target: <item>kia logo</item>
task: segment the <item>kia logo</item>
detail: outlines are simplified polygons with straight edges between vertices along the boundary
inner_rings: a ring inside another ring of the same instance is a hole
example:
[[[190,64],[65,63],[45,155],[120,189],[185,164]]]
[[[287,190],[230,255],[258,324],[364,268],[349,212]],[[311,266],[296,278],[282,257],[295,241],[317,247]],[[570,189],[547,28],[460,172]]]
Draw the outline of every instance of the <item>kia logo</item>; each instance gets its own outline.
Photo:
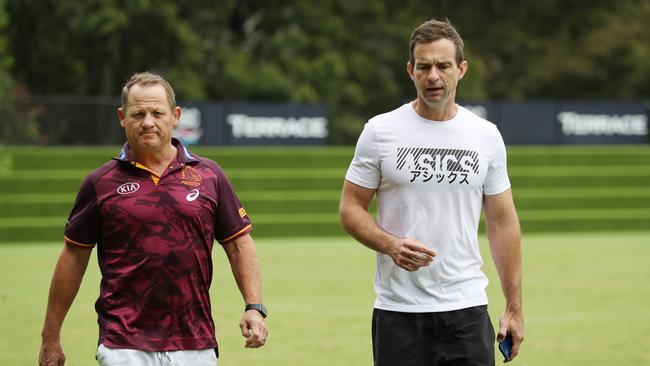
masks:
[[[120,185],[117,189],[117,193],[123,195],[130,194],[136,192],[140,187],[141,186],[137,183],[131,182]]]

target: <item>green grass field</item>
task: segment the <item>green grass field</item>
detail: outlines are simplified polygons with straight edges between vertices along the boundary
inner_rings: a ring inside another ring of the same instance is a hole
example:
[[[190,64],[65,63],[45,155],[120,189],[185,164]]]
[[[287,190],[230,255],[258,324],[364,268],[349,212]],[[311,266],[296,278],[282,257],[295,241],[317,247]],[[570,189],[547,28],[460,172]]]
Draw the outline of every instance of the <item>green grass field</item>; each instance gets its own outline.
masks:
[[[650,340],[650,321],[647,312],[650,295],[650,232],[618,233],[524,235],[524,301],[526,320],[526,336],[521,355],[513,365],[650,365],[650,353],[645,349]],[[371,308],[374,300],[372,287],[374,256],[371,251],[347,238],[313,238],[269,239],[257,239],[263,273],[265,300],[270,310],[268,321],[271,331],[267,346],[257,350],[244,349],[237,324],[241,313],[242,303],[222,250],[215,251],[215,276],[212,289],[214,313],[220,345],[220,366],[247,365],[284,366],[371,365],[369,332]],[[0,365],[35,365],[40,344],[40,331],[51,272],[62,243],[3,243],[0,249]],[[93,259],[79,294],[66,321],[63,332],[63,343],[68,356],[68,365],[95,365],[94,355],[97,333],[96,317],[93,306],[98,290],[98,269]],[[492,280],[488,289],[493,323],[497,321],[503,302],[491,259],[486,257],[485,269]],[[483,238],[482,251],[487,255],[487,245]]]

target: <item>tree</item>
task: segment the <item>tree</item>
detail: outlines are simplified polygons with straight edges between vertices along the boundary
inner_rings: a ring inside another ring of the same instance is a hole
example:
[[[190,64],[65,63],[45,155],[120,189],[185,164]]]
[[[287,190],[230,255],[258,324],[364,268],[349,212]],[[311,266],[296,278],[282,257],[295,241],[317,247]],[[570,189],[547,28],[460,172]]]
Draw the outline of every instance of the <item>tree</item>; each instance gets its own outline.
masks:
[[[613,3],[608,7],[603,7],[585,16],[582,20],[592,25],[588,32],[576,30],[568,24],[564,24],[552,43],[548,43],[544,54],[532,69],[531,76],[532,81],[524,93],[538,98],[569,99],[615,99],[632,100],[650,96],[650,65],[647,61],[650,57],[650,29],[647,24],[650,17],[650,3],[646,1],[622,1]]]
[[[21,88],[35,94],[58,94],[115,95],[125,80],[134,72],[148,70],[162,73],[172,82],[181,100],[280,101],[326,104],[332,125],[331,143],[350,143],[355,141],[364,122],[373,115],[387,111],[414,97],[414,88],[405,71],[410,33],[417,26],[431,18],[451,20],[465,40],[465,53],[471,68],[458,89],[461,100],[588,99],[637,99],[649,96],[650,29],[646,24],[650,14],[650,5],[645,0],[577,0],[573,1],[549,0],[533,2],[521,0],[415,0],[404,2],[365,0],[325,0],[317,2],[305,0],[227,0],[216,2],[208,0],[90,0],[81,2],[70,0],[2,0],[6,5],[5,20],[7,31],[0,35],[0,47],[5,36],[9,66],[3,60],[4,69]]]
[[[9,22],[9,18],[5,6],[5,0],[0,0],[0,116],[2,116],[2,123],[0,123],[0,144],[12,144],[33,141],[36,135],[35,124],[29,119],[20,119],[15,108],[14,81],[10,74],[10,70],[13,62],[11,55],[7,51],[8,36],[6,37],[6,29]]]
[[[137,71],[154,70],[167,74],[172,82],[190,98],[204,98],[200,65],[202,61],[199,40],[189,23],[180,17],[176,1],[139,1],[93,0],[80,2],[71,0],[45,0],[37,2],[26,2],[18,0],[8,0],[8,9],[11,16],[11,50],[16,60],[13,71],[17,81],[28,86],[30,92],[38,94],[65,94],[114,95],[129,76]]]

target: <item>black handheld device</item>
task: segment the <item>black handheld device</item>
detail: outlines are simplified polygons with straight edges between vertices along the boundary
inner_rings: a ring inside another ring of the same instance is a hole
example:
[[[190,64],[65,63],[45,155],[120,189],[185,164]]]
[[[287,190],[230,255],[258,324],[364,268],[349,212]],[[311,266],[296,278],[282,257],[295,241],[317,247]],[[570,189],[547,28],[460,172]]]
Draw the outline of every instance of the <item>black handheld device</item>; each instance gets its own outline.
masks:
[[[507,334],[503,341],[499,342],[499,349],[505,358],[503,362],[506,363],[510,361],[511,361],[512,351],[512,336],[509,334]]]

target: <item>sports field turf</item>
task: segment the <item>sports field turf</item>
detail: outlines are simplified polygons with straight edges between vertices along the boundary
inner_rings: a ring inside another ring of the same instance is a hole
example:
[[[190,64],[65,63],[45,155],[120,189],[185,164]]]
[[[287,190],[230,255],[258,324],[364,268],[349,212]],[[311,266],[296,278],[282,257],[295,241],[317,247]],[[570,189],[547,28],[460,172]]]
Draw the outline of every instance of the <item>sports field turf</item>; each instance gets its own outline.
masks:
[[[650,365],[650,317],[648,313],[650,298],[650,232],[632,233],[538,234],[524,236],[524,302],[526,318],[526,339],[516,365]],[[374,297],[372,287],[374,254],[349,238],[257,239],[264,278],[265,301],[270,309],[268,321],[271,331],[267,346],[257,350],[244,349],[237,325],[243,306],[222,250],[215,251],[215,276],[212,288],[214,313],[220,345],[220,366],[259,365],[272,366],[371,365],[369,321]],[[40,331],[51,272],[62,243],[2,243],[0,251],[0,365],[35,365],[40,343]],[[68,365],[95,365],[94,354],[97,332],[96,318],[93,305],[98,289],[98,269],[93,258],[83,285],[64,326],[63,343],[68,356]],[[492,319],[495,324],[503,302],[491,260],[487,259],[485,268],[492,280],[489,290]],[[487,246],[482,239],[482,252],[487,255]]]

